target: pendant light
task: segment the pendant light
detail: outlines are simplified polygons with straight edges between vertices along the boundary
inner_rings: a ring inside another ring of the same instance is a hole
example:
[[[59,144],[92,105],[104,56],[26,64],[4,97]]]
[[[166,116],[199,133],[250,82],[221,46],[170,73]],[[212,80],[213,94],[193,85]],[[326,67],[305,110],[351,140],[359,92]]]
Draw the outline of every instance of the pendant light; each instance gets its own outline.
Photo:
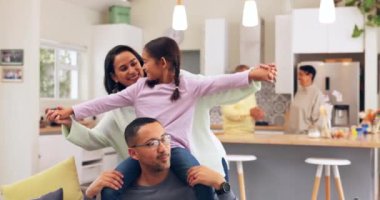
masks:
[[[188,25],[187,24],[187,19],[185,7],[183,4],[182,0],[177,0],[176,2],[176,6],[174,7],[172,23],[172,28],[175,30],[186,30]]]
[[[335,22],[336,15],[335,13],[335,9],[334,0],[322,0],[320,1],[319,16],[319,22],[322,23],[331,23]]]
[[[242,22],[243,26],[248,27],[253,27],[257,25],[258,25],[258,17],[257,6],[255,0],[246,0],[244,6],[243,13],[243,17]]]

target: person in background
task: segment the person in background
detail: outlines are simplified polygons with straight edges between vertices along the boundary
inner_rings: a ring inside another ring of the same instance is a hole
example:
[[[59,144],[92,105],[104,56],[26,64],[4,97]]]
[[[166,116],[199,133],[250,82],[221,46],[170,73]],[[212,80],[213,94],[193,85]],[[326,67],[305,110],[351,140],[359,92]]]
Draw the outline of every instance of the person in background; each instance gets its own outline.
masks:
[[[235,104],[225,105],[221,107],[223,122],[223,129],[225,134],[253,133],[255,128],[255,121],[264,119],[264,111],[257,106],[256,102],[255,93],[252,94],[236,103]],[[250,69],[247,65],[239,65],[235,68],[234,72],[240,72],[245,71]]]
[[[322,93],[320,89],[313,84],[314,79],[317,73],[314,67],[310,65],[299,66],[298,74],[298,78],[299,86],[289,110],[286,117],[285,130],[286,133],[297,134],[304,133],[306,134],[310,129],[314,129],[319,128],[321,123],[320,116],[320,107],[324,102],[324,98]]]
[[[170,166],[170,146],[171,136],[165,132],[164,128],[156,119],[150,118],[137,118],[128,125],[125,130],[125,140],[129,147],[128,152],[133,159],[138,160],[141,169],[141,173],[131,186],[124,190],[119,199],[138,200],[165,199],[172,199],[193,200],[197,199],[194,192],[190,187],[200,183],[214,188],[216,192],[213,196],[215,200],[232,200],[236,199],[227,181],[219,173],[204,166],[197,166],[190,169],[188,179],[189,185],[183,183],[169,170]],[[88,187],[85,194],[87,198],[93,198],[105,187],[115,188],[120,188],[122,184],[123,174],[114,169],[103,173]]]

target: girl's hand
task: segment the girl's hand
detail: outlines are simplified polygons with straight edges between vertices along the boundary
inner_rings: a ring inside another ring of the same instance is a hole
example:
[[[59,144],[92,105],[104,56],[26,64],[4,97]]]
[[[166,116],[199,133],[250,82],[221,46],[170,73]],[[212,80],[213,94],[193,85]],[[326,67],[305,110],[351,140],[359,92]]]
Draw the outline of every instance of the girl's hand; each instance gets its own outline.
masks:
[[[86,195],[88,198],[92,198],[96,196],[104,187],[108,187],[117,190],[121,189],[123,184],[123,174],[116,170],[109,170],[111,171],[106,171],[101,174],[95,181],[90,184],[86,191]]]
[[[70,115],[74,114],[73,109],[71,108],[67,108],[57,107],[59,108],[49,109],[46,111],[47,115],[47,119],[51,121],[68,120],[70,119]]]
[[[249,80],[260,81],[262,81],[275,82],[277,74],[277,70],[275,65],[273,64],[260,64],[259,67],[252,69],[251,70],[249,74]]]
[[[69,127],[71,127],[72,121],[70,117],[66,119],[59,119],[58,117],[58,113],[54,111],[58,110],[62,110],[64,108],[60,106],[59,106],[55,108],[49,108],[45,110],[46,119],[50,122],[54,122],[58,124],[65,125]]]
[[[221,189],[220,188],[220,185],[225,181],[224,177],[217,172],[207,167],[203,166],[193,166],[195,167],[191,167],[188,171],[188,175],[187,180],[190,186],[192,187],[197,184],[201,184],[212,187],[217,190]]]

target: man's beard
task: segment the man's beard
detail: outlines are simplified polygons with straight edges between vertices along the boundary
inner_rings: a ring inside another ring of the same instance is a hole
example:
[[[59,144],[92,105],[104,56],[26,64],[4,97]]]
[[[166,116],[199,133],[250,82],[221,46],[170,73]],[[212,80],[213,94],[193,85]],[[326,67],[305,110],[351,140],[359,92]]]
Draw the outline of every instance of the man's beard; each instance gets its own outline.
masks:
[[[167,169],[166,164],[164,167],[164,164],[159,163],[155,164],[153,167],[152,165],[152,170],[155,172],[161,172]],[[170,158],[170,154],[171,153],[164,153],[162,154],[158,156],[157,155],[157,160],[159,160],[160,161],[163,156],[166,156]],[[170,159],[166,162],[169,162],[168,164],[170,168],[170,160]]]

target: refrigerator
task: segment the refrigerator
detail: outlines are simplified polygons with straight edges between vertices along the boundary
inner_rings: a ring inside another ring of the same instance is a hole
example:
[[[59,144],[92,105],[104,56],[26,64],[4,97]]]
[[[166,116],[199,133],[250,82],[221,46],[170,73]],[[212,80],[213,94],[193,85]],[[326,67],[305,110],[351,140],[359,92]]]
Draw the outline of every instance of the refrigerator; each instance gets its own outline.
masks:
[[[341,125],[346,126],[359,125],[359,117],[358,117],[360,101],[360,62],[341,62],[327,63],[319,61],[305,61],[298,63],[297,68],[297,72],[298,72],[300,66],[305,65],[309,65],[313,66],[316,70],[316,75],[314,80],[314,84],[319,87],[325,96],[334,107],[331,118],[333,126],[337,126]],[[346,117],[347,114],[347,123],[340,124],[339,118]],[[296,88],[299,87],[297,80]],[[297,79],[297,74],[299,74],[295,73]]]

